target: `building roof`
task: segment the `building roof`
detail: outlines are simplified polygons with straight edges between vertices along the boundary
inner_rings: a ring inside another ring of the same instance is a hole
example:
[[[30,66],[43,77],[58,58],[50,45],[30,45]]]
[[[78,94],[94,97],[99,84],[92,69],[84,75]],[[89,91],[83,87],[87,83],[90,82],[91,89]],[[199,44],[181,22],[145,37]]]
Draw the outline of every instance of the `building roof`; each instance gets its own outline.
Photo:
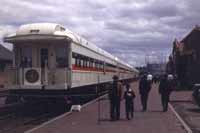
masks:
[[[12,51],[9,50],[2,45],[0,43],[0,60],[4,60],[11,61],[13,57],[13,55]]]
[[[199,35],[196,35],[200,33],[200,26],[196,25],[183,39],[180,41],[184,43],[188,41],[189,38],[191,38],[191,36],[197,36]]]
[[[181,56],[182,55],[190,55],[194,53],[194,51],[199,51],[200,49],[199,45],[200,41],[200,26],[196,25],[181,41],[179,42],[176,38],[175,41],[173,43],[174,47],[173,45],[173,53],[179,52]]]

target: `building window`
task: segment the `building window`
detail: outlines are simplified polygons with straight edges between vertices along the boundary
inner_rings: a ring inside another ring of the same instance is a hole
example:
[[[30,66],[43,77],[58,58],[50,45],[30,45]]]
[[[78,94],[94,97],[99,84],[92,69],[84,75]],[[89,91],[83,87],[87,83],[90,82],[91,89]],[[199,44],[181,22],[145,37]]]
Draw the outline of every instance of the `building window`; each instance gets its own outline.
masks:
[[[2,63],[0,63],[0,72],[4,72],[6,64],[2,62]],[[1,62],[1,61],[0,61]]]

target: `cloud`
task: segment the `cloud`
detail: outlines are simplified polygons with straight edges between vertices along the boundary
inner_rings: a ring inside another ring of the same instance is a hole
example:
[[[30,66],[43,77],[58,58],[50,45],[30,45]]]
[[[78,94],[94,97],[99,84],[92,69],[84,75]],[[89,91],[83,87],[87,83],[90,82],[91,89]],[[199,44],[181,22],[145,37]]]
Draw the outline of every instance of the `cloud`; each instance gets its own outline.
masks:
[[[199,7],[200,1],[188,0],[169,0],[163,3],[163,0],[94,0],[61,0],[57,1],[49,0],[20,0],[16,1],[10,0],[1,0],[0,4],[3,5],[0,9],[0,40],[6,34],[10,32],[14,32],[19,26],[26,23],[43,22],[52,22],[61,24],[84,37],[91,42],[117,56],[133,65],[144,65],[146,56],[153,56],[152,58],[160,61],[165,60],[167,55],[169,55],[172,47],[172,42],[176,37],[180,39],[187,33],[197,24],[199,24],[200,20],[199,14],[200,10]],[[9,45],[5,44],[8,47],[12,47]]]

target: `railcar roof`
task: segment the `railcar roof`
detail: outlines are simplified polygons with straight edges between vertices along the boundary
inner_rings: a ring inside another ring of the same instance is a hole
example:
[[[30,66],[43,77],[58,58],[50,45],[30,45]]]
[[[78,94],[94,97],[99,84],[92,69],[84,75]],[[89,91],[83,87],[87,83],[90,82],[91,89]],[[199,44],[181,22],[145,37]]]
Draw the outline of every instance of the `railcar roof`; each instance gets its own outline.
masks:
[[[92,43],[83,38],[77,34],[73,32],[68,29],[67,29],[63,26],[59,24],[53,23],[34,23],[32,24],[27,24],[20,26],[16,33],[8,35],[7,38],[15,37],[19,36],[36,34],[41,35],[51,35],[62,36],[66,36],[72,39],[72,41],[90,49],[98,53],[102,54],[107,57],[131,69],[133,68],[128,64],[120,60],[119,60],[114,56],[102,49],[98,47]]]

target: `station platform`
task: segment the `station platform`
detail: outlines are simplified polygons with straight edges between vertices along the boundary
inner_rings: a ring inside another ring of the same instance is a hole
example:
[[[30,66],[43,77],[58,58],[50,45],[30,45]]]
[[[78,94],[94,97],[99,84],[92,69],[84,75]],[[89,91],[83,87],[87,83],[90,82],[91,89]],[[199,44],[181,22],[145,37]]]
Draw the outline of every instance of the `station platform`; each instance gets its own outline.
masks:
[[[136,94],[134,118],[131,120],[127,120],[125,116],[125,112],[124,99],[121,103],[121,119],[118,121],[110,121],[109,116],[109,102],[105,95],[105,100],[95,101],[82,108],[81,112],[67,113],[41,125],[30,130],[24,133],[67,133],[65,132],[72,133],[135,133],[184,133],[186,132],[170,108],[167,112],[162,112],[160,97],[158,91],[157,85],[153,85],[152,89],[149,96],[148,107],[147,112],[142,112],[141,110],[140,97],[138,91],[138,84],[139,83],[135,82],[130,85],[133,87]],[[98,115],[98,108],[101,111]]]

